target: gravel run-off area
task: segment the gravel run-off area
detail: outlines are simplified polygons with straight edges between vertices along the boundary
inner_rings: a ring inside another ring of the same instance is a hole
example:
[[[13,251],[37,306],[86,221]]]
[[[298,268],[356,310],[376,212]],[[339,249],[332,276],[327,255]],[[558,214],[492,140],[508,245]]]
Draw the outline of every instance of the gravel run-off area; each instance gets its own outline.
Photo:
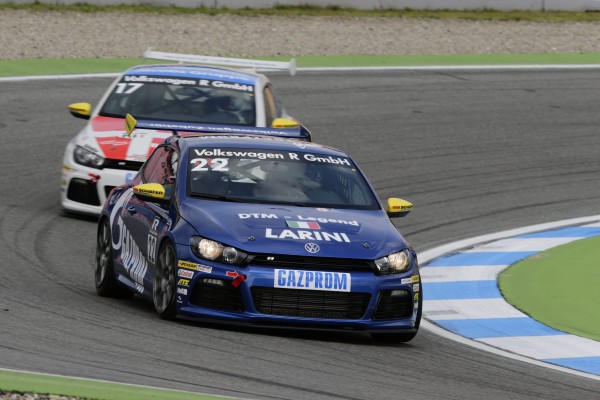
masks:
[[[200,14],[176,15],[149,13],[127,13],[105,12],[87,13],[52,11],[0,10],[0,59],[138,57],[148,48],[161,51],[222,56],[287,56],[353,54],[379,55],[388,54],[444,54],[600,52],[600,22],[559,22],[478,21],[364,17],[309,17],[213,15]]]

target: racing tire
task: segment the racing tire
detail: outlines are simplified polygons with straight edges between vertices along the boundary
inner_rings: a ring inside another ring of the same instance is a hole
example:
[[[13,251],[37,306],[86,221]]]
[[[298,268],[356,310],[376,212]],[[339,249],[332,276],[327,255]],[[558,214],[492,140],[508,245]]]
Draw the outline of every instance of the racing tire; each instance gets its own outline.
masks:
[[[95,285],[97,294],[103,297],[108,297],[127,298],[132,297],[134,293],[126,289],[118,284],[114,270],[114,266],[112,252],[112,237],[110,227],[108,220],[105,217],[100,223],[98,228],[97,245],[95,260],[96,261],[95,272]]]
[[[411,341],[417,335],[419,328],[422,315],[423,304],[422,303],[423,299],[422,284],[420,284],[421,291],[419,292],[419,296],[418,309],[415,324],[415,328],[414,332],[401,333],[381,333],[383,332],[371,333],[371,338],[377,342],[384,343],[405,343]]]
[[[172,320],[176,317],[176,283],[177,261],[175,249],[170,242],[165,242],[160,249],[155,269],[153,284],[153,299],[156,311],[161,319]]]

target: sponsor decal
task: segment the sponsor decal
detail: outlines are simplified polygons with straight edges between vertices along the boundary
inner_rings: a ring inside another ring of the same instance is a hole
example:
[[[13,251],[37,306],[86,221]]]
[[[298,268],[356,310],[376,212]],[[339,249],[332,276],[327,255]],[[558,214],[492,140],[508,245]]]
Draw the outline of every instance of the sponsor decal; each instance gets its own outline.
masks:
[[[115,250],[121,249],[121,255],[123,266],[132,279],[139,284],[143,286],[143,281],[148,269],[148,264],[130,232],[126,227],[122,218],[119,215],[117,222],[119,233],[117,242],[114,241],[114,236],[112,245]]]
[[[194,271],[187,270],[183,269],[178,269],[178,276],[183,278],[192,279],[194,275]]]
[[[307,161],[314,162],[330,164],[334,164],[351,166],[349,159],[340,157],[326,156],[316,156],[312,154],[303,154],[303,158]]]
[[[330,164],[335,165],[352,166],[350,159],[342,157],[319,155],[308,153],[301,153],[277,151],[265,151],[245,149],[237,149],[229,148],[225,149],[217,148],[205,148],[199,149],[197,148],[192,150],[198,158],[244,158],[264,160],[269,160],[306,161],[313,163]],[[286,131],[278,132],[278,134],[285,135]],[[259,133],[256,128],[251,131],[254,133]],[[273,134],[272,130],[266,134]],[[237,132],[242,134],[242,131]]]
[[[199,265],[199,264],[182,260],[179,260],[178,263],[178,267],[187,269],[196,270]]]
[[[294,231],[287,229],[285,229],[278,233],[275,233],[272,228],[266,228],[265,237],[269,239],[291,239],[296,240],[319,241],[332,242],[345,243],[349,243],[351,242],[346,233],[332,232],[323,232],[302,230]]]
[[[130,172],[125,175],[125,184],[126,184],[132,181],[136,174],[137,173],[131,172]]]
[[[156,257],[157,237],[151,234],[149,234],[147,240],[147,252],[148,260],[150,263],[155,264],[156,262],[155,255]]]
[[[414,292],[418,292],[420,289],[420,284],[417,283],[412,285],[414,286],[412,287],[413,291]]]
[[[182,297],[178,295],[176,301],[176,302],[181,304],[183,301],[182,302]]]
[[[181,278],[179,279],[177,284],[183,286],[189,286],[190,279],[189,281],[189,279],[185,279]]]
[[[131,138],[122,138],[118,136],[108,137],[96,138],[97,143],[102,152],[105,157],[113,159],[122,160],[126,159],[129,148],[131,142]]]
[[[212,268],[211,266],[207,266],[205,265],[199,264],[196,269],[197,271],[205,273],[210,273],[212,272]]]
[[[251,218],[258,219],[278,219],[278,217],[276,214],[248,213],[241,213],[237,215],[239,219],[247,219]]]
[[[212,272],[212,268],[213,267],[182,260],[178,260],[178,267],[197,271],[205,273],[210,273]]]
[[[292,228],[311,229],[321,229],[318,223],[316,222],[293,221],[286,221],[288,227]]]
[[[160,195],[164,194],[163,193],[162,191],[149,189],[145,188],[135,187],[134,190],[135,192],[142,193]]]
[[[419,297],[419,293],[415,293],[414,295],[415,307],[419,306],[418,305]]]
[[[194,86],[198,84],[198,80],[194,79],[184,79],[167,77],[153,76],[138,75],[138,76],[131,75],[127,75],[123,77],[121,85],[125,85],[122,87],[118,86],[115,92],[118,93],[123,93],[127,94],[127,90],[131,90],[129,94],[138,89],[140,85],[136,88],[132,90],[128,89],[126,84],[127,82],[142,83],[163,83],[175,85],[194,85]],[[132,87],[135,85],[130,85],[128,86]]]
[[[329,223],[346,225],[359,226],[359,225],[358,221],[354,220],[350,221],[346,220],[329,218],[317,217],[304,217],[300,215],[297,215],[297,219],[301,221],[313,221],[321,223]]]
[[[286,288],[312,290],[334,291],[347,292],[351,292],[351,275],[347,273],[316,271],[274,269],[274,287],[279,288]]]
[[[401,279],[401,283],[404,284],[409,284],[418,283],[420,282],[420,278],[419,275],[413,275],[412,277],[406,278]]]
[[[268,159],[283,159],[285,158],[283,153],[270,153],[253,151],[241,150],[223,150],[219,148],[213,149],[194,149],[194,151],[198,157],[225,157],[232,158],[230,157],[243,158],[250,158],[263,160]],[[293,152],[288,154],[294,154]]]
[[[178,287],[177,289],[177,293],[179,294],[186,295],[188,294],[188,290],[189,289],[185,288]]]
[[[181,74],[186,76],[199,76],[202,78],[208,77],[207,76],[223,80],[238,80],[246,82],[252,82],[252,79],[246,74],[242,73],[230,72],[225,70],[219,71],[205,69],[205,68],[194,70],[187,68],[178,68],[177,66],[167,67],[162,66],[160,67],[141,67],[134,69],[137,72],[152,74],[156,74],[160,72],[168,74]]]
[[[147,255],[149,263],[155,264],[156,260],[155,261],[157,246],[157,231],[160,220],[157,216],[153,221],[147,239]]]
[[[143,294],[144,291],[144,287],[138,283],[136,283],[136,291],[140,293],[141,294]]]
[[[204,79],[200,79],[198,85],[205,87],[226,88],[225,89],[254,93],[254,87],[253,85],[234,83],[225,82],[216,80],[212,81]]]

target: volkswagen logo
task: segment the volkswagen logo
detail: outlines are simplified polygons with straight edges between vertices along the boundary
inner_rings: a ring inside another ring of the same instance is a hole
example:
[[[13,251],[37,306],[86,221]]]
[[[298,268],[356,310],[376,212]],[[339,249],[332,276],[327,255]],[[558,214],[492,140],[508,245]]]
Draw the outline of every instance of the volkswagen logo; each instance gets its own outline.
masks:
[[[313,254],[319,252],[320,250],[320,246],[314,243],[306,243],[304,247],[306,251]]]

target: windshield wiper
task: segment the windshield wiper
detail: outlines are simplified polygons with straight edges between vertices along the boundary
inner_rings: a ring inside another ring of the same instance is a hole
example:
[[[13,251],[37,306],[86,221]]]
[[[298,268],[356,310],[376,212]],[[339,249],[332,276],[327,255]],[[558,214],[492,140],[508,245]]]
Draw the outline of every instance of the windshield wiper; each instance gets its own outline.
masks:
[[[232,197],[222,195],[203,193],[198,193],[192,192],[194,193],[190,193],[190,197],[200,198],[213,199],[222,201],[237,202],[247,203],[251,202],[249,200]]]

